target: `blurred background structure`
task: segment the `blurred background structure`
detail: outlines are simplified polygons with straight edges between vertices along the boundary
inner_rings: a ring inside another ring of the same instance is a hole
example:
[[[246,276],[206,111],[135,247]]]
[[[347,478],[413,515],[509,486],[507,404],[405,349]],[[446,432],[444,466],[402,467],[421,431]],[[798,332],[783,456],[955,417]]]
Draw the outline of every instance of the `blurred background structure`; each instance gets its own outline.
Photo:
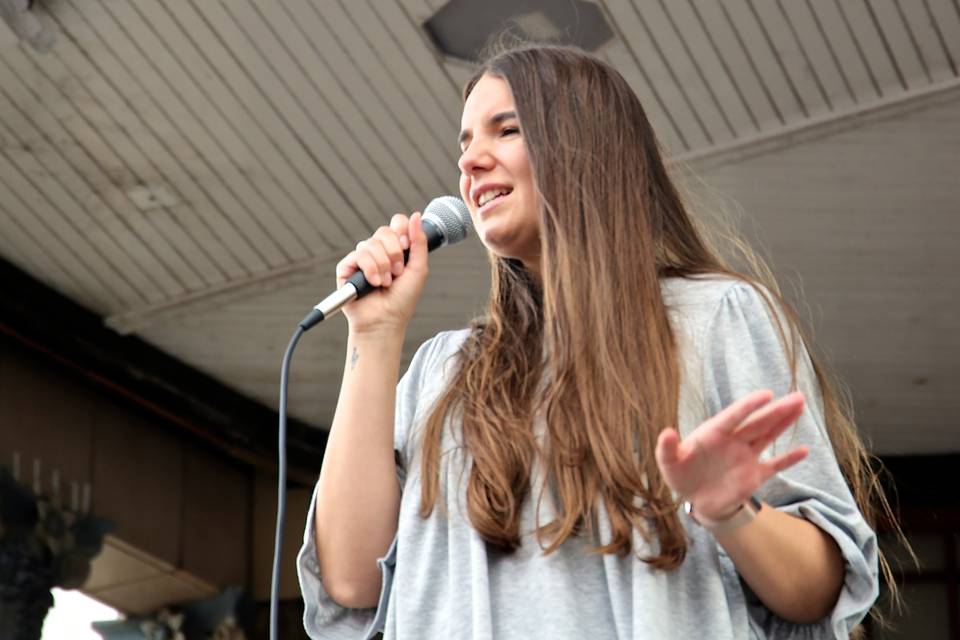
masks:
[[[0,467],[42,465],[37,495],[51,496],[54,469],[62,486],[90,486],[90,512],[114,524],[81,590],[136,619],[181,602],[206,600],[240,585],[252,604],[251,634],[263,634],[272,542],[279,360],[296,323],[333,285],[333,264],[396,211],[415,211],[439,194],[456,193],[460,92],[478,46],[504,26],[531,38],[578,42],[618,68],[637,91],[699,214],[739,211],[733,222],[768,255],[790,298],[800,290],[815,342],[852,391],[859,425],[871,448],[894,473],[902,517],[922,564],[903,568],[909,612],[898,620],[899,632],[870,630],[872,638],[960,638],[960,486],[952,476],[960,462],[960,170],[960,5],[954,0],[180,0],[0,0]],[[301,637],[293,558],[339,387],[346,325],[340,318],[310,332],[294,360],[291,393],[291,493],[282,596],[284,637]],[[410,331],[405,356],[438,330],[462,326],[482,309],[489,281],[485,255],[476,239],[431,258],[431,280]]]

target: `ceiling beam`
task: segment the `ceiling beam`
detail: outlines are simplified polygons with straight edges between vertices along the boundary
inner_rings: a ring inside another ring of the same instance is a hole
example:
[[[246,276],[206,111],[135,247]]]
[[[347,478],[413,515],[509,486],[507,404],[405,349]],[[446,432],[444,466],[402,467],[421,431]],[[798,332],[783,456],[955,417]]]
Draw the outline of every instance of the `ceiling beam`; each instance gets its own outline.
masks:
[[[203,289],[194,291],[159,302],[131,309],[109,316],[105,320],[106,325],[121,335],[127,335],[137,332],[150,325],[217,308],[254,295],[292,286],[321,277],[330,280],[331,267],[352,249],[346,247],[342,252],[324,257],[307,259],[291,263]],[[304,308],[304,314],[310,309]]]
[[[698,172],[771,153],[806,142],[863,126],[878,121],[897,117],[913,111],[960,100],[960,79],[955,78],[922,88],[895,94],[867,103],[858,104],[849,109],[834,111],[801,122],[737,139],[727,144],[692,151],[675,156],[671,162],[692,165]]]

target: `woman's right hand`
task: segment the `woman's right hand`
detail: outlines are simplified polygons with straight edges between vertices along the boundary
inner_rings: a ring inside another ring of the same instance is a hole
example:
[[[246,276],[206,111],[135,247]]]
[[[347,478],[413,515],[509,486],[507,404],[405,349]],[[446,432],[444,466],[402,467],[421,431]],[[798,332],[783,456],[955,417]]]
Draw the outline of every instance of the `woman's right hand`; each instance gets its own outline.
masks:
[[[403,332],[413,315],[428,274],[427,241],[421,226],[421,215],[418,211],[409,217],[399,213],[393,216],[389,225],[378,228],[372,237],[359,243],[356,249],[343,258],[336,266],[337,287],[343,286],[346,280],[358,270],[362,271],[368,282],[376,288],[364,297],[347,304],[342,310],[348,321],[351,333]],[[404,265],[403,251],[409,248],[409,258]]]

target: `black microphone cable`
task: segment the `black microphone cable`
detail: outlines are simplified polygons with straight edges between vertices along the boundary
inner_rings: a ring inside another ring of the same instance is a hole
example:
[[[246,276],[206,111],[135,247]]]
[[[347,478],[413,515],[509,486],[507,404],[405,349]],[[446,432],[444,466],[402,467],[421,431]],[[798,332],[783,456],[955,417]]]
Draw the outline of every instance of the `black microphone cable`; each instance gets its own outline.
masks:
[[[271,584],[269,633],[270,640],[278,640],[277,629],[280,571],[280,561],[285,515],[287,467],[286,438],[287,428],[286,424],[289,371],[292,354],[299,340],[305,331],[303,327],[298,325],[287,347],[282,360],[279,405],[278,446],[278,477],[276,526]]]

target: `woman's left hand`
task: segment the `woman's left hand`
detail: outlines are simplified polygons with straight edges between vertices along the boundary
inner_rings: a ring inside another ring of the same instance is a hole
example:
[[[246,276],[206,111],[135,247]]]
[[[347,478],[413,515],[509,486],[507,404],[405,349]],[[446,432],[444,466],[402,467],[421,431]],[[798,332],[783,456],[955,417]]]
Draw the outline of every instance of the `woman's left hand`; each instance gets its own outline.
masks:
[[[769,391],[757,391],[739,400],[700,425],[682,441],[674,428],[665,429],[658,438],[655,458],[669,488],[694,505],[695,511],[712,520],[722,520],[732,515],[772,475],[792,466],[807,456],[808,448],[801,446],[762,462],[759,456],[774,440],[799,418],[803,411],[804,399],[802,393],[794,392],[772,402],[773,394]]]

